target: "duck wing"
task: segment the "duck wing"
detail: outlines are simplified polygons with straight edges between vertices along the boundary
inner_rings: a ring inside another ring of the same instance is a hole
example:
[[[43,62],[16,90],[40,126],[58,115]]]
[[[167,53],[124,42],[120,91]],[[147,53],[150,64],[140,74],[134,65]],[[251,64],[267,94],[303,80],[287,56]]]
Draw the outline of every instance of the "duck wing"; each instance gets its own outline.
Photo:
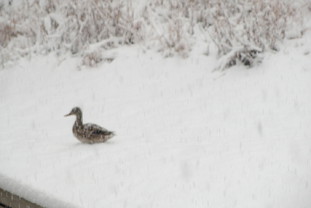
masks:
[[[92,137],[102,135],[109,135],[113,132],[111,132],[104,128],[100,126],[95,124],[92,124],[88,123],[90,124],[85,124],[84,126],[84,130],[87,134],[89,138]]]

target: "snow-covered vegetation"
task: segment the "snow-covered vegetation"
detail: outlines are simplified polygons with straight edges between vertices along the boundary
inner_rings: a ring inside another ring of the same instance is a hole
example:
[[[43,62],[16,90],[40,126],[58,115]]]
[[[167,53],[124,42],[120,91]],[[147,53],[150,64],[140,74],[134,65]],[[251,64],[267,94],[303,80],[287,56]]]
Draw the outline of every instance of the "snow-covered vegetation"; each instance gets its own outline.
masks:
[[[103,55],[104,51],[124,45],[140,44],[149,48],[160,51],[165,57],[177,55],[186,58],[197,44],[205,44],[206,54],[210,54],[210,48],[217,47],[215,53],[220,59],[220,68],[226,68],[240,62],[246,65],[252,65],[260,60],[259,55],[268,50],[278,50],[280,44],[294,28],[299,37],[302,30],[302,18],[297,7],[285,0],[240,0],[152,0],[137,4],[131,1],[108,0],[8,0],[0,5],[0,41],[2,66],[11,61],[34,54],[47,54],[54,51],[58,54],[70,53],[81,57],[83,65],[94,66],[103,61],[108,61]]]

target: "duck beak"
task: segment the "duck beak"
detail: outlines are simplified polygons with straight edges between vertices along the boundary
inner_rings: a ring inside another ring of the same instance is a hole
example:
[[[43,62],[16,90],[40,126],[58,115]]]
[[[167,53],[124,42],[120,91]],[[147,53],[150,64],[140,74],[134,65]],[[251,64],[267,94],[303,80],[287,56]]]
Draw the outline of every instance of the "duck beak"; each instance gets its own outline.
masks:
[[[64,115],[64,117],[66,117],[72,115],[71,111],[69,114]]]

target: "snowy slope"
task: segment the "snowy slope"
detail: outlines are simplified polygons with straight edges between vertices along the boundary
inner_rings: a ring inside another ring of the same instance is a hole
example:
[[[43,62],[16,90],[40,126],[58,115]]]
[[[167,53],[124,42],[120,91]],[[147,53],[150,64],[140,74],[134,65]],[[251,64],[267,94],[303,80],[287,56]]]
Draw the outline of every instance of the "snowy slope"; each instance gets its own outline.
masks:
[[[61,59],[51,55],[47,57],[34,57],[30,60],[23,59],[16,67],[0,71],[0,187],[16,193],[41,205],[49,207],[214,207],[246,208],[253,207],[307,208],[311,206],[311,134],[310,130],[311,120],[311,36],[309,32],[303,39],[288,41],[279,54],[266,54],[261,66],[248,70],[243,67],[236,67],[224,72],[212,72],[216,65],[214,58],[194,54],[184,61],[177,58],[164,59],[158,54],[147,52],[138,47],[122,48],[115,51],[116,60],[109,64],[105,63],[94,69],[76,67],[80,62],[74,58]],[[117,136],[105,144],[87,145],[79,143],[73,136],[71,130],[74,121],[73,117],[63,117],[75,106],[80,106],[84,114],[84,121],[96,123],[116,132]]]

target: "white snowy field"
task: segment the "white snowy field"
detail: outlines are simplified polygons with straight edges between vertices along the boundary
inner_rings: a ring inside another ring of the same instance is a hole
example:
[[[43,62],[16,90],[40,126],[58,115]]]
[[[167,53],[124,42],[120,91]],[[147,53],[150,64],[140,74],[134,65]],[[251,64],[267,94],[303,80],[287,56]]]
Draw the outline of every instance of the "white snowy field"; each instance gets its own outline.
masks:
[[[114,54],[117,58],[111,63],[105,63],[94,69],[77,67],[80,60],[73,58],[60,59],[53,55],[22,60],[14,68],[0,70],[0,187],[46,207],[176,207],[277,208],[311,208],[311,34],[307,33],[302,39],[288,41],[278,54],[266,54],[262,64],[252,69],[246,69],[240,65],[223,72],[213,71],[216,65],[214,58],[201,55],[192,55],[184,60],[178,58],[164,59],[160,55],[134,47],[117,49]],[[72,134],[73,117],[64,117],[75,105],[82,108],[85,122],[96,123],[118,134],[107,143],[93,145],[81,144]]]

